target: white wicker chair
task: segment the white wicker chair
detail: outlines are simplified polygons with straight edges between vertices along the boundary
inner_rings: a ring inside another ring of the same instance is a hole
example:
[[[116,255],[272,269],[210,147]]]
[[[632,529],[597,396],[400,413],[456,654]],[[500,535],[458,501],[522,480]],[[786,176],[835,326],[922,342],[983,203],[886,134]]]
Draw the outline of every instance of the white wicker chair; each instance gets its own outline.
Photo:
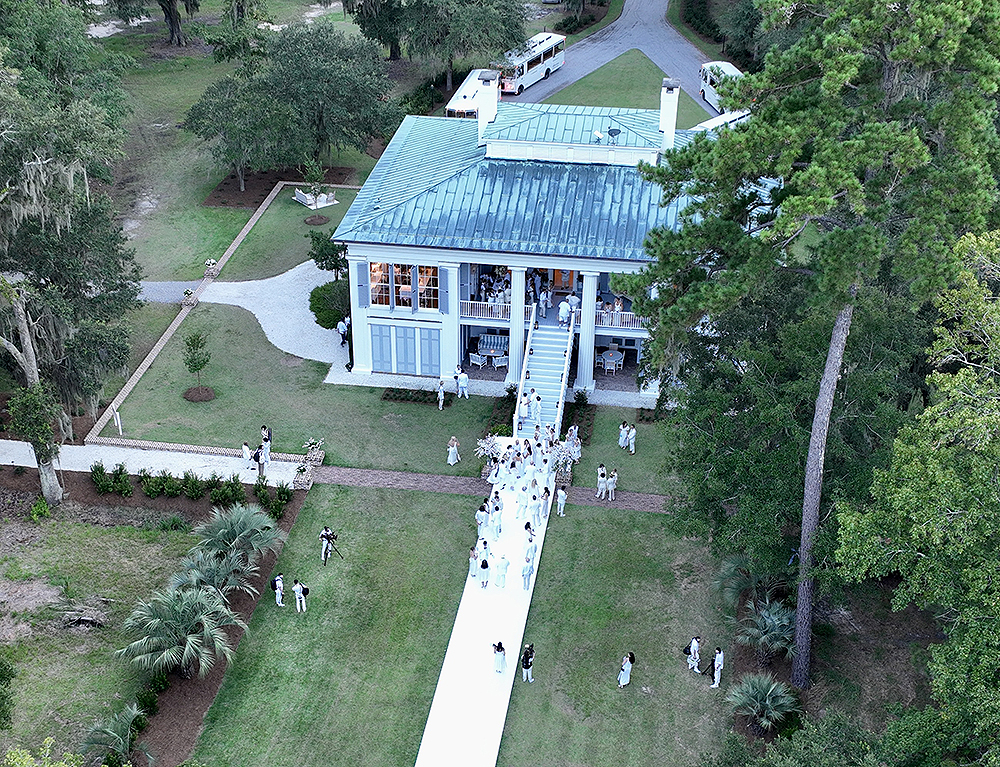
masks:
[[[470,353],[469,356],[471,364],[477,365],[480,369],[486,365],[488,360],[485,356],[478,354],[474,353]]]

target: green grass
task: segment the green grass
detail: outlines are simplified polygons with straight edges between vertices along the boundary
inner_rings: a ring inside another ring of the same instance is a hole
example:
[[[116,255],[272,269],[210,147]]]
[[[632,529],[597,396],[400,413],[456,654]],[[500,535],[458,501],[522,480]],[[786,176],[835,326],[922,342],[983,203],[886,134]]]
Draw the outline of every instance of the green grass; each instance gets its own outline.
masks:
[[[356,192],[352,190],[336,189],[337,204],[317,212],[331,218],[330,223],[317,228],[304,224],[304,219],[314,213],[293,199],[293,189],[286,187],[271,204],[227,263],[220,276],[224,280],[256,280],[278,275],[307,260],[312,241],[308,237],[308,231],[331,232],[337,227],[356,196]]]
[[[467,547],[474,530],[468,512],[477,499],[428,493],[318,486],[311,491],[275,568],[286,575],[286,608],[278,609],[268,591],[256,611],[211,710],[193,756],[197,761],[212,765],[230,764],[237,753],[242,767],[308,767],[332,764],[409,766],[414,762],[467,573]],[[320,566],[317,534],[325,523],[340,532],[338,546],[346,559],[334,556],[326,568]],[[309,585],[308,612],[297,615],[289,590],[293,577]]]
[[[85,630],[62,628],[56,608],[50,605],[16,614],[14,620],[32,625],[32,635],[7,644],[5,648],[18,673],[14,683],[16,702],[12,731],[0,732],[0,753],[17,744],[36,749],[48,735],[55,738],[54,754],[75,749],[93,722],[122,707],[137,690],[135,676],[111,654],[127,642],[119,627],[137,601],[163,585],[193,541],[182,532],[161,533],[121,526],[111,528],[54,520],[41,523],[37,542],[8,551],[0,562],[0,574],[19,574],[18,581],[32,580],[57,586],[74,602],[90,603],[109,614],[105,628]],[[0,579],[0,592],[6,590]]]
[[[530,686],[516,680],[498,761],[499,767],[566,765],[697,765],[701,754],[715,749],[727,728],[727,714],[720,691],[707,689],[709,682],[688,672],[681,649],[695,632],[703,636],[705,646],[728,645],[731,639],[708,587],[714,562],[700,543],[677,539],[668,532],[663,515],[568,505],[565,519],[555,518],[547,533],[524,639],[536,647],[535,683]],[[615,680],[623,654],[632,650],[637,657],[629,687],[619,691]]]
[[[637,49],[632,49],[550,97],[545,103],[557,104],[650,109],[659,109],[660,91],[664,74],[648,57]],[[677,128],[689,128],[705,120],[706,114],[691,97],[682,91],[678,108]]]
[[[661,494],[665,493],[664,454],[666,443],[664,434],[656,423],[637,423],[636,455],[632,455],[618,447],[618,428],[622,421],[635,422],[635,408],[598,407],[590,445],[584,447],[580,464],[574,467],[573,482],[574,486],[596,487],[596,472],[598,464],[603,463],[609,471],[617,468],[619,475],[618,490]]]
[[[255,318],[243,309],[221,305],[200,304],[189,316],[120,409],[128,438],[234,447],[258,433],[262,422],[273,428],[276,452],[300,452],[306,438],[325,438],[328,464],[469,476],[478,475],[480,465],[472,452],[493,406],[493,399],[476,397],[440,411],[431,405],[380,401],[382,389],[322,384],[329,365],[300,359],[279,351],[268,342]],[[180,395],[196,381],[182,364],[183,337],[198,330],[207,332],[212,360],[202,374],[203,383],[215,389],[217,399],[207,403],[189,403]],[[448,436],[456,434],[462,445],[463,461],[452,468],[445,461]]]

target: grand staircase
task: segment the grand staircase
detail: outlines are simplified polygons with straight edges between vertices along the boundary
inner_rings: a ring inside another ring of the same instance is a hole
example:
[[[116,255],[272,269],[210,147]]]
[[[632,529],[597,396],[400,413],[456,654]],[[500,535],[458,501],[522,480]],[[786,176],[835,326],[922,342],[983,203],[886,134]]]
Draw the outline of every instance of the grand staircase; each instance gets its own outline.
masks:
[[[542,425],[552,424],[559,430],[560,426],[556,421],[559,406],[565,391],[566,383],[564,373],[570,335],[567,330],[552,326],[540,325],[532,334],[530,345],[531,354],[527,355],[527,364],[528,376],[524,382],[524,391],[528,392],[533,387],[542,398]],[[534,432],[530,416],[523,431]]]

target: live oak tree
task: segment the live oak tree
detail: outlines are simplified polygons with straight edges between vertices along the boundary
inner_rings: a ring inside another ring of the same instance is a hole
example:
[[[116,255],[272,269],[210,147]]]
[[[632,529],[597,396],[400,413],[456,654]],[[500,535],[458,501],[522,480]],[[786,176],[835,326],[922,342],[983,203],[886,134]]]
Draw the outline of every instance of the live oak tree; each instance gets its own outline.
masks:
[[[389,60],[394,61],[402,57],[402,43],[408,34],[412,13],[406,4],[401,0],[346,0],[343,7],[352,17],[364,36],[388,48],[389,52]]]
[[[814,383],[817,389],[806,459],[802,507],[793,684],[808,686],[814,585],[813,548],[819,526],[825,456],[830,419],[859,290],[875,275],[886,272],[907,283],[917,301],[933,295],[954,277],[956,269],[951,247],[960,233],[984,229],[996,198],[994,166],[996,95],[1000,71],[1000,27],[996,2],[968,4],[954,0],[925,5],[888,4],[866,0],[814,4],[802,12],[780,0],[760,2],[765,30],[806,19],[803,35],[786,49],[769,51],[762,72],[743,77],[732,87],[730,105],[751,109],[751,119],[711,140],[704,135],[668,157],[660,167],[644,169],[648,178],[662,184],[666,201],[686,193],[692,196],[680,232],[654,231],[647,238],[648,251],[657,259],[644,273],[619,281],[635,302],[635,311],[651,318],[652,342],[646,370],[655,374],[683,347],[685,329],[748,294],[773,270],[794,270],[813,283],[813,301],[828,307],[831,318],[826,363]],[[820,233],[814,247],[789,250],[807,231]]]
[[[411,5],[410,50],[417,55],[433,57],[446,62],[446,90],[452,90],[454,62],[460,56],[498,56],[507,50],[520,48],[526,41],[524,4],[518,0],[415,0]]]
[[[298,129],[305,138],[309,156],[318,161],[329,157],[331,150],[352,147],[364,151],[372,138],[384,135],[394,129],[398,114],[390,98],[392,86],[381,51],[376,44],[357,35],[346,36],[331,24],[320,21],[313,24],[293,25],[277,33],[268,45],[268,62],[260,75],[264,87],[274,100],[282,101],[294,110]]]
[[[212,141],[212,154],[218,163],[236,172],[241,192],[245,190],[246,171],[261,171],[288,165],[296,165],[307,153],[306,138],[296,109],[279,95],[266,79],[259,75],[231,75],[209,86],[196,104],[189,111],[183,127],[207,141]]]
[[[182,47],[188,43],[182,27],[183,11],[190,19],[200,8],[200,0],[156,0],[156,5],[162,13],[169,32],[168,44]],[[151,5],[145,0],[108,0],[109,7],[118,17],[127,22],[132,22],[145,16]]]

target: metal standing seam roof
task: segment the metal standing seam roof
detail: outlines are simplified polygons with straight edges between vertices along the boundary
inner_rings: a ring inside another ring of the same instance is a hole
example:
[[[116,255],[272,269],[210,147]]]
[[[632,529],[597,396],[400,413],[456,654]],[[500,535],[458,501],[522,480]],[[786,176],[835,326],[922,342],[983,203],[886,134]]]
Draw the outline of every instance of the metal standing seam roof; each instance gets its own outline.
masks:
[[[659,111],[649,110],[533,104],[509,104],[501,102],[498,106],[497,118],[485,129],[485,139],[578,144],[595,144],[595,132],[599,132],[605,137],[601,140],[607,145],[609,128],[621,131],[615,138],[617,145],[622,146],[658,149],[663,141],[659,128]]]
[[[476,119],[406,117],[332,238],[346,242],[505,252],[528,255],[560,255],[593,258],[649,260],[642,246],[647,231],[658,226],[676,227],[678,210],[687,203],[683,199],[661,208],[661,188],[642,179],[635,167],[563,162],[485,159],[485,148],[477,146],[478,128]],[[686,143],[691,137],[678,132],[676,144]]]

